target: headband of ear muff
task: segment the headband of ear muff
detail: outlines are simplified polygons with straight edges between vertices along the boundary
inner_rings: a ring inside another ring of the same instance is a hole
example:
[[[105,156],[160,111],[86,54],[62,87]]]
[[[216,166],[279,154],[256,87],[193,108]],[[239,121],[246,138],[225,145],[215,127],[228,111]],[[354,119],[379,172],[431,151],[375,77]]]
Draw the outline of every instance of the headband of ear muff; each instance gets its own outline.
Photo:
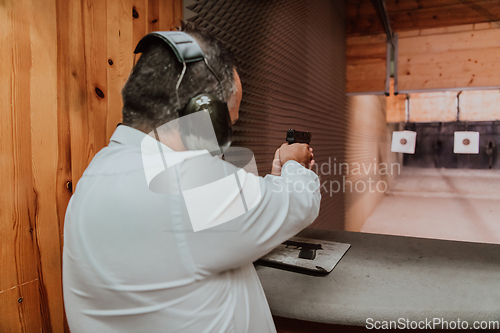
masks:
[[[228,148],[231,143],[232,135],[231,121],[227,105],[215,96],[211,94],[200,94],[191,98],[183,108],[180,104],[178,90],[184,76],[186,69],[186,64],[201,61],[203,61],[207,67],[217,80],[220,88],[221,82],[208,63],[201,48],[194,38],[186,33],[178,31],[163,31],[149,33],[141,39],[134,50],[134,54],[141,53],[151,44],[160,40],[167,44],[173,51],[178,61],[183,65],[183,69],[176,86],[176,92],[179,115],[181,117],[197,112],[204,111],[209,113],[220,149],[220,152],[211,152],[213,155],[222,153]],[[181,135],[185,147],[189,150],[197,150],[206,149],[203,143],[205,138],[200,138],[199,133],[191,132],[189,126],[186,128],[181,128]]]
[[[145,49],[148,46],[159,39],[166,43],[174,52],[177,58],[180,63],[187,63],[200,61],[204,60],[204,54],[198,43],[189,35],[183,32],[175,31],[156,31],[148,34],[141,39],[134,50],[134,54],[142,53]]]

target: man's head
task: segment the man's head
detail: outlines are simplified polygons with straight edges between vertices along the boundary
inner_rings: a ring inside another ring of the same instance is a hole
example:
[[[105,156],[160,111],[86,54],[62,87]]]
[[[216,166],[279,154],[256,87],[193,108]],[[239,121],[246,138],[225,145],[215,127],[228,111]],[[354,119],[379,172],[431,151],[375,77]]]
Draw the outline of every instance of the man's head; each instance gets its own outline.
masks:
[[[178,105],[176,95],[176,86],[182,67],[170,47],[163,42],[159,40],[147,47],[143,52],[122,91],[123,103],[123,123],[147,133],[160,126],[178,117]],[[203,61],[188,64],[184,77],[179,88],[180,107],[184,107],[191,98],[202,93],[210,93],[227,103],[233,124],[238,118],[239,106],[242,94],[241,83],[234,67],[234,62],[231,54],[220,45],[216,40],[191,25],[183,28],[183,31],[192,36],[198,43],[202,49],[208,62],[220,81],[220,85]]]

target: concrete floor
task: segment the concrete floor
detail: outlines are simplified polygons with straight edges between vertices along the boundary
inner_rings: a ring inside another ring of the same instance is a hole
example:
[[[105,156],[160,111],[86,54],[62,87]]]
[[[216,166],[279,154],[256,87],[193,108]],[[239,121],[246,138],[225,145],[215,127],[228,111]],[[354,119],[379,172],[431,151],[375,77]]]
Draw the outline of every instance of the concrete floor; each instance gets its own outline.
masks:
[[[405,167],[393,183],[383,199],[361,229],[362,232],[387,234],[430,238],[500,244],[500,170],[433,169],[415,168]]]

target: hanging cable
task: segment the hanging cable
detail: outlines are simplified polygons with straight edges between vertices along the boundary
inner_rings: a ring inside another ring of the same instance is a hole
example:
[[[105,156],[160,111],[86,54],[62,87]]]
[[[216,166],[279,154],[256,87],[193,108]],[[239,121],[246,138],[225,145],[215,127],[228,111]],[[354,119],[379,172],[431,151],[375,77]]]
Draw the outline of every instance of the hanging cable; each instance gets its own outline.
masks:
[[[460,94],[463,92],[461,91],[459,92],[458,93],[456,97],[456,104],[457,108],[456,117],[456,121],[459,122],[460,120]]]
[[[408,94],[406,95],[405,104],[405,121],[406,123],[410,122],[410,94]]]

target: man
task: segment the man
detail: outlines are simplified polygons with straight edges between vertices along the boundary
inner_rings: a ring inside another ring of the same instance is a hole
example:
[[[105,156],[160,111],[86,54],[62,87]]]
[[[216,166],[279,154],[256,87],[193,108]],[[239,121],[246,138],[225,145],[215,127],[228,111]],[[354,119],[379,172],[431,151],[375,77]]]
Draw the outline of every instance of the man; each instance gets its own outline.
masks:
[[[264,293],[252,262],[264,255],[314,221],[318,214],[320,198],[318,176],[304,166],[312,165],[312,150],[305,144],[282,145],[276,152],[273,174],[262,178],[246,172],[241,183],[241,194],[257,183],[260,189],[259,201],[248,212],[225,223],[197,232],[193,231],[185,203],[174,194],[153,193],[147,185],[141,153],[141,144],[148,133],[178,117],[175,85],[183,68],[170,48],[160,42],[144,50],[123,90],[123,124],[117,128],[108,145],[96,155],[78,183],[67,209],[64,234],[65,240],[63,256],[63,284],[66,313],[71,332],[263,332],[276,332]],[[217,43],[199,31],[187,30],[189,34],[198,41],[211,67],[220,79],[220,85],[203,62],[189,64],[179,91],[180,105],[185,105],[191,97],[201,93],[210,93],[227,102],[232,123],[237,121],[242,92],[241,82],[228,53]],[[190,157],[178,135],[171,133],[157,142],[171,155],[189,164]],[[211,162],[231,166],[217,157],[210,157]]]

